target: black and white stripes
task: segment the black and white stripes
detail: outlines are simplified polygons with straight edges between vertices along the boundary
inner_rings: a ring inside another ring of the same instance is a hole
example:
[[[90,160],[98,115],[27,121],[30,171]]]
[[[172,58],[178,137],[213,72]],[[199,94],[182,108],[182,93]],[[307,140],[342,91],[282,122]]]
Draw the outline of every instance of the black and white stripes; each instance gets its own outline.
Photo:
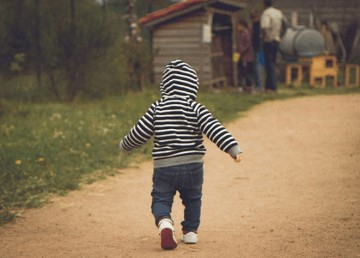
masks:
[[[166,67],[163,73],[162,80],[160,85],[160,89],[162,96],[184,96],[189,97],[194,100],[196,99],[197,93],[199,87],[199,83],[197,75],[195,71],[192,67],[180,60],[176,60],[169,63]]]
[[[211,114],[205,107],[195,101],[199,85],[196,73],[189,65],[179,60],[170,62],[166,67],[160,86],[160,90],[162,95],[161,99],[153,103],[145,114],[124,138],[121,142],[120,147],[127,151],[129,151],[140,146],[154,136],[153,157],[154,161],[167,159],[171,161],[166,165],[177,165],[185,160],[191,160],[191,156],[196,157],[202,157],[205,153],[202,134],[204,134],[222,150],[235,156],[240,150],[236,141],[224,127]]]

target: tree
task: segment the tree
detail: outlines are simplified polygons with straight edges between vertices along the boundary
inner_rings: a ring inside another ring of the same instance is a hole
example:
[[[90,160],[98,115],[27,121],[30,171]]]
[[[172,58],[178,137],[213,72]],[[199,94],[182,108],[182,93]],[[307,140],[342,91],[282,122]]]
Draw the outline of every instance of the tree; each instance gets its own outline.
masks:
[[[92,71],[87,70],[91,63],[97,62],[101,56],[115,41],[119,35],[116,31],[116,22],[112,22],[112,19],[104,19],[104,11],[94,0],[84,0],[80,1],[70,0],[66,1],[38,0],[27,1],[23,0],[16,0],[12,1],[0,0],[1,23],[0,28],[0,66],[2,73],[11,76],[11,65],[14,61],[16,55],[23,54],[25,58],[21,72],[29,74],[35,72],[38,82],[38,91],[44,91],[41,81],[43,71],[49,78],[50,91],[58,98],[71,102],[80,91],[86,90],[85,82],[87,74]],[[66,85],[65,89],[57,82],[56,77],[60,77]]]
[[[171,2],[162,0],[138,0],[131,11],[133,18],[129,24],[126,16],[130,9],[125,9],[130,0],[104,0],[100,1],[88,0],[65,0],[61,1],[45,0],[0,0],[0,71],[5,78],[10,79],[22,76],[34,76],[37,80],[37,85],[34,89],[31,83],[32,95],[29,99],[38,99],[43,96],[49,99],[71,102],[80,94],[90,94],[97,96],[104,92],[118,92],[123,89],[140,89],[148,75],[150,63],[149,52],[145,49],[146,44],[137,40],[141,36],[139,27],[131,27],[137,23],[137,15],[142,16],[161,7],[171,4]],[[136,31],[135,43],[125,42],[125,36]],[[16,92],[11,96],[17,96]]]
[[[81,2],[73,0],[69,0],[69,15],[64,17],[63,26],[58,27],[57,38],[57,53],[55,54],[57,62],[57,66],[63,67],[66,83],[66,101],[70,102],[73,101],[77,94],[86,89],[85,81],[88,70],[87,69],[92,62],[97,62],[106,49],[115,41],[116,35],[113,29],[114,25],[104,19],[100,8],[95,3],[89,2]]]

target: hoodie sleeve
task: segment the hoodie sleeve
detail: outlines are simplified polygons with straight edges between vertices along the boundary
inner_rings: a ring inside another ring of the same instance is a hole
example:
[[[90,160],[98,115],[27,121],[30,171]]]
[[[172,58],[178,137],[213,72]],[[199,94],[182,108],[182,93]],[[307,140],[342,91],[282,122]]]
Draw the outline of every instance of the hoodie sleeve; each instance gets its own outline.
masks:
[[[150,107],[147,111],[139,120],[133,127],[127,135],[121,140],[119,145],[120,149],[126,152],[130,152],[134,149],[139,147],[146,143],[152,136],[154,133],[154,121],[155,103],[150,106]]]
[[[233,157],[235,157],[237,153],[241,153],[241,150],[238,144],[234,138],[222,124],[215,118],[212,115],[203,105],[196,103],[195,110],[197,114],[199,126],[201,131],[214,143],[223,151],[229,154]]]

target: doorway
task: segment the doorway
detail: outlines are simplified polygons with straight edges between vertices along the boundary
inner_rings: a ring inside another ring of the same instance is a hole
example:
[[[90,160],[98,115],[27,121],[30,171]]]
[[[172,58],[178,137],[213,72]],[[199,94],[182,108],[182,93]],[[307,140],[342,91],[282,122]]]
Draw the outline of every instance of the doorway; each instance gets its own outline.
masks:
[[[214,13],[213,15],[212,28],[212,39],[211,54],[212,76],[212,85],[215,87],[224,87],[228,85],[234,85],[233,63],[232,60],[232,36],[233,30],[231,16],[226,15],[222,14]]]

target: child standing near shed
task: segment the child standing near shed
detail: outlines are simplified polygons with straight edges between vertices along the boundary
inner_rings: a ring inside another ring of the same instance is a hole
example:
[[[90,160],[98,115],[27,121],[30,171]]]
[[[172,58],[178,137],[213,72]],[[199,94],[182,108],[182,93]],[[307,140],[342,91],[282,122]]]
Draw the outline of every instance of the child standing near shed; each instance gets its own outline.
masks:
[[[174,233],[174,224],[171,218],[171,211],[174,197],[177,190],[185,207],[184,212],[184,219],[182,223],[183,241],[189,244],[195,244],[198,240],[197,234],[200,221],[201,202],[203,178],[203,157],[206,151],[203,142],[203,133],[222,150],[227,153],[237,162],[241,162],[241,151],[236,141],[226,129],[211,114],[204,106],[196,102],[196,98],[199,85],[197,74],[191,66],[180,60],[176,60],[169,63],[164,70],[160,86],[161,98],[153,103],[147,111],[125,137],[120,141],[120,148],[127,152],[142,145],[154,135],[153,157],[154,171],[153,176],[152,203],[151,207],[161,238],[161,247],[166,250],[174,249],[178,245]]]
[[[238,74],[240,86],[244,86],[245,90],[251,93],[253,89],[254,75],[253,67],[254,59],[254,51],[252,43],[252,32],[248,25],[248,23],[244,20],[239,20],[237,27],[238,31],[237,46],[237,52],[240,57],[238,64]],[[243,85],[243,79],[245,79],[245,85]]]

